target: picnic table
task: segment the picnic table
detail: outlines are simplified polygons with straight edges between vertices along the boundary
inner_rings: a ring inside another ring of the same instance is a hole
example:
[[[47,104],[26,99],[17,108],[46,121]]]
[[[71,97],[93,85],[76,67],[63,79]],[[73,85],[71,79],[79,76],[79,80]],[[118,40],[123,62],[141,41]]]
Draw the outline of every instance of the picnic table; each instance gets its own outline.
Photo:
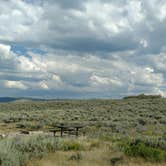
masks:
[[[83,128],[85,126],[83,125],[69,125],[59,124],[54,126],[56,127],[52,129],[50,129],[50,132],[53,132],[53,135],[56,136],[56,133],[59,132],[60,132],[60,136],[63,137],[63,133],[66,132],[70,135],[72,133],[73,134],[74,132],[74,135],[78,136],[79,134],[79,129]]]

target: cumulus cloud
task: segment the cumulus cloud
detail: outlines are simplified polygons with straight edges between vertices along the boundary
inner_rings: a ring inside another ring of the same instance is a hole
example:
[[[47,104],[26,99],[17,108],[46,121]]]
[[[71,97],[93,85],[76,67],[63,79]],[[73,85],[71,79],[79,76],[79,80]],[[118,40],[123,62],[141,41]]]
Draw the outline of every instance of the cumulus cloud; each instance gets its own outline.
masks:
[[[110,96],[122,96],[125,94],[144,92],[146,89],[146,93],[153,93],[157,92],[163,94],[165,93],[161,90],[164,85],[164,76],[162,72],[155,70],[158,66],[152,63],[152,58],[147,58],[145,64],[139,65],[137,64],[141,59],[134,62],[130,60],[136,55],[131,52],[126,52],[128,56],[124,56],[121,52],[109,55],[107,58],[103,58],[100,56],[89,54],[85,54],[81,57],[76,54],[69,55],[65,53],[57,54],[53,53],[49,53],[42,55],[29,52],[25,55],[18,55],[13,52],[9,49],[8,53],[13,55],[10,60],[16,64],[13,70],[8,69],[8,77],[4,77],[3,73],[1,73],[0,78],[3,78],[5,88],[25,90],[40,90],[52,95],[52,91],[57,92],[63,91],[70,92],[72,97],[72,92],[80,94],[86,93],[88,98],[88,94],[95,94],[98,96],[106,97]],[[3,48],[8,48],[8,46],[4,44]],[[6,61],[5,59],[0,63],[5,63]],[[155,54],[153,57],[151,54],[151,57],[155,58]],[[15,73],[12,73],[14,69]]]
[[[11,0],[7,1],[2,1],[0,6],[1,12],[0,19],[1,23],[0,32],[0,41],[12,43],[23,43],[28,47],[44,47],[69,51],[90,52],[102,51],[103,52],[108,52],[124,50],[131,50],[135,49],[139,52],[159,52],[164,46],[165,42],[165,38],[161,38],[158,41],[156,37],[160,36],[165,30],[165,10],[166,3],[162,0],[158,4],[158,1],[154,0],[143,1],[143,0],[138,1],[134,0],[132,1],[128,0],[122,1],[121,0],[115,1],[88,0],[84,1],[79,1],[79,0],[71,2],[65,1],[53,0],[45,1],[40,0],[34,1],[26,1],[20,0],[18,1]]]
[[[25,90],[27,89],[26,85],[25,85],[20,81],[5,81],[5,85],[4,83],[5,87],[9,88],[13,88]]]
[[[145,1],[141,0],[119,0],[115,1],[101,0],[74,0],[71,2],[64,0],[20,0],[16,1],[12,0],[2,0],[0,7],[0,84],[4,89],[1,94],[25,95],[35,96],[40,94],[52,97],[119,97],[130,94],[144,93],[158,93],[165,95],[165,87],[166,69],[165,65],[166,59],[166,40],[164,36],[166,23],[166,11],[165,13],[166,3],[164,0],[149,0]]]
[[[90,78],[90,79],[92,83],[93,84],[98,86],[99,85],[103,85],[103,86],[107,85],[110,86],[108,85],[113,86],[121,86],[122,84],[120,81],[112,79],[108,77],[101,77],[94,75],[93,74]]]
[[[0,55],[1,59],[10,59],[11,57],[10,51],[11,47],[8,45],[0,44]]]

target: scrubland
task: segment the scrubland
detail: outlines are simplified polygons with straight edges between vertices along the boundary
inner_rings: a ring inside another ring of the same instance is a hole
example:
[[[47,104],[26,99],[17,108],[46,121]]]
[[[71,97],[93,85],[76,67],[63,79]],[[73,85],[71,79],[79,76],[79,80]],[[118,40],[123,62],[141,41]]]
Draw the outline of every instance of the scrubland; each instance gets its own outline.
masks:
[[[46,166],[79,166],[112,166],[116,165],[123,166],[137,165],[146,166],[162,166],[166,165],[166,99],[158,96],[139,96],[135,97],[130,97],[119,100],[65,100],[39,101],[21,101],[10,103],[0,103],[0,133],[4,133],[6,137],[0,139],[0,165],[5,166],[22,166],[26,165],[31,166],[35,165]],[[31,131],[40,131],[47,132],[61,122],[68,125],[77,124],[83,124],[86,126],[80,131],[80,135],[77,139],[75,136],[54,137],[51,135],[32,135],[9,137],[8,135],[13,132],[24,130]],[[85,136],[81,135],[85,132]]]

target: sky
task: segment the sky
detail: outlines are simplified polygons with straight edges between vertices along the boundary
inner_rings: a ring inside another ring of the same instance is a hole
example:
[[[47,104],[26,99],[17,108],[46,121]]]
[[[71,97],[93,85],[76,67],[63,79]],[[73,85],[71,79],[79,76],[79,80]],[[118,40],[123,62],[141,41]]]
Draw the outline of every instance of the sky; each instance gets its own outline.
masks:
[[[140,93],[151,94],[160,94],[166,97],[166,1],[164,0],[76,0],[1,0],[0,7],[0,96],[25,97],[56,98],[120,98],[124,96],[142,94]]]

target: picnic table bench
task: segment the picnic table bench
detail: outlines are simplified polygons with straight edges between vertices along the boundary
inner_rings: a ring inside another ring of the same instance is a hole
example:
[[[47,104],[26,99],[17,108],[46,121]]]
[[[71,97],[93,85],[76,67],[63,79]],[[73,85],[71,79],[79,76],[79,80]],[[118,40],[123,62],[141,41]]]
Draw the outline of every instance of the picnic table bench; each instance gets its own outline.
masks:
[[[69,135],[72,134],[76,135],[77,137],[79,134],[79,129],[83,128],[85,126],[83,125],[67,125],[62,124],[58,125],[55,125],[55,128],[51,129],[50,128],[50,132],[53,132],[53,135],[56,136],[56,133],[59,132],[60,132],[60,136],[63,137],[63,133],[67,132]]]

